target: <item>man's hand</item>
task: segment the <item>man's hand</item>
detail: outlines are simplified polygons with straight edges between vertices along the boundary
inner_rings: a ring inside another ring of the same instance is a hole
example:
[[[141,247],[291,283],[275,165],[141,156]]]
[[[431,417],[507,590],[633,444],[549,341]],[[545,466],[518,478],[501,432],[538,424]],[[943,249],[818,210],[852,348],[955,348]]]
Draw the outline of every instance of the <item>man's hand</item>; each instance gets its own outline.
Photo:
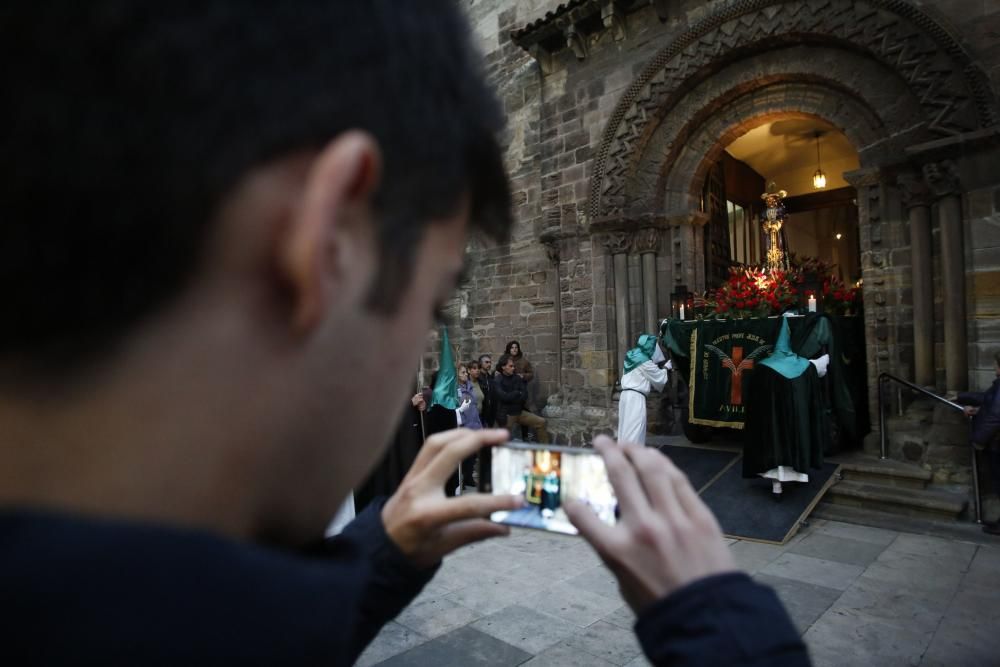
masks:
[[[966,406],[962,409],[966,417],[971,417],[976,415],[979,411],[979,407],[971,406]]]
[[[391,540],[420,568],[436,564],[444,556],[465,544],[509,533],[509,528],[487,520],[493,511],[517,509],[524,501],[520,496],[473,494],[446,499],[443,488],[446,481],[463,460],[484,446],[499,444],[509,439],[509,433],[502,429],[474,430],[456,429],[432,435],[426,440],[412,466],[397,491],[387,502],[382,511],[382,521]]]
[[[417,408],[421,412],[425,411],[426,407],[426,402],[422,392],[417,392],[411,399],[411,403],[413,407]]]
[[[679,588],[700,578],[737,569],[715,518],[697,495],[684,474],[667,458],[655,449],[629,444],[620,446],[605,435],[594,440],[594,447],[603,457],[619,503],[620,519],[615,527],[605,524],[586,506],[576,501],[565,506],[569,518],[617,577],[624,598],[637,614],[654,602]]]

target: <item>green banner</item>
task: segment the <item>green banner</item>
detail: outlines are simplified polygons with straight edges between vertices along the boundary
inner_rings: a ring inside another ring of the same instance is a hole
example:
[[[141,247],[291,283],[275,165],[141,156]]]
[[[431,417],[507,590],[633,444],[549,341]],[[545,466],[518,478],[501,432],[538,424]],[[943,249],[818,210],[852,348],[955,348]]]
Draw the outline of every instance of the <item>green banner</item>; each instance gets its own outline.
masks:
[[[775,319],[764,319],[703,321],[692,331],[690,342],[689,421],[695,424],[742,429],[745,421],[745,399],[750,377],[758,363],[768,357],[779,322]]]

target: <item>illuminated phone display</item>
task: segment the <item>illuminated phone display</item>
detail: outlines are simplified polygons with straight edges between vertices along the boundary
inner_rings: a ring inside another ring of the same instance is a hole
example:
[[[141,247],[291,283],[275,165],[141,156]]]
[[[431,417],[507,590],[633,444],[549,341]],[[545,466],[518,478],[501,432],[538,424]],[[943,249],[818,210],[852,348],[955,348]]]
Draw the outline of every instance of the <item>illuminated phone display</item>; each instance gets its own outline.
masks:
[[[534,528],[574,535],[578,533],[562,509],[565,502],[573,498],[589,505],[601,520],[610,525],[614,525],[617,513],[617,501],[601,457],[590,450],[559,447],[542,447],[511,443],[491,448],[490,454],[489,479],[485,479],[485,490],[498,494],[523,495],[527,505],[519,510],[494,512],[490,517],[494,521],[510,525]]]

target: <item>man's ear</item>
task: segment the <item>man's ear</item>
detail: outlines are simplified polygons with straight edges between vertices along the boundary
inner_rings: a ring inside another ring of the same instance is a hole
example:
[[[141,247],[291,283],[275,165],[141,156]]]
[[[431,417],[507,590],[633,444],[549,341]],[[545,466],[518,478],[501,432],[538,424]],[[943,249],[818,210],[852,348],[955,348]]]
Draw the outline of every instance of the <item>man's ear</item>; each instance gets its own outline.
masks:
[[[338,136],[320,152],[310,167],[300,205],[292,216],[279,244],[278,256],[279,270],[290,291],[293,302],[293,325],[299,333],[309,330],[322,320],[327,303],[326,289],[347,275],[351,258],[350,235],[346,233],[364,217],[371,215],[371,199],[381,179],[381,154],[377,143],[371,135],[360,131],[351,131]]]

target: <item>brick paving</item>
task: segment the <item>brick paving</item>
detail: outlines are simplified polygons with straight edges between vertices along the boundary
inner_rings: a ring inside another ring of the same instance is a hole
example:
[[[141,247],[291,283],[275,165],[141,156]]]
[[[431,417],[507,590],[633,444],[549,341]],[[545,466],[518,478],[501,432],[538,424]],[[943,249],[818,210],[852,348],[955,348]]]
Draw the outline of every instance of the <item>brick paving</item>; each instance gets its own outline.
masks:
[[[733,539],[729,544],[740,567],[777,590],[807,643],[816,667],[840,665],[961,665],[965,667],[1000,664],[1000,638],[995,621],[1000,604],[1000,539],[993,545],[970,525],[967,539],[928,536],[815,519],[783,547]],[[516,528],[510,537],[468,547],[449,557],[423,593],[394,621],[387,626],[359,660],[358,665],[510,666],[515,665],[572,666],[647,665],[632,631],[633,615],[620,597],[614,578],[582,539]]]

